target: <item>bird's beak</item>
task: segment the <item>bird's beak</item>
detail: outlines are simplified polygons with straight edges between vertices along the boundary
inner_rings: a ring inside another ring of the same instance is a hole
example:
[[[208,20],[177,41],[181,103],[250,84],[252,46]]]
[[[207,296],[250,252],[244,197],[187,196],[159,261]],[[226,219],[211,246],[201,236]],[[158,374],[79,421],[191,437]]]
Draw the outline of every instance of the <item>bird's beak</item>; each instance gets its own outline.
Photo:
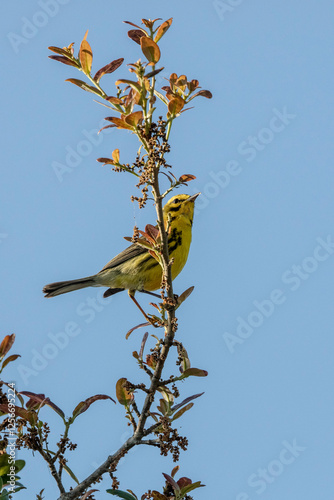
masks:
[[[189,197],[186,201],[187,202],[194,202],[196,199],[201,193],[199,193],[201,192],[197,193]]]

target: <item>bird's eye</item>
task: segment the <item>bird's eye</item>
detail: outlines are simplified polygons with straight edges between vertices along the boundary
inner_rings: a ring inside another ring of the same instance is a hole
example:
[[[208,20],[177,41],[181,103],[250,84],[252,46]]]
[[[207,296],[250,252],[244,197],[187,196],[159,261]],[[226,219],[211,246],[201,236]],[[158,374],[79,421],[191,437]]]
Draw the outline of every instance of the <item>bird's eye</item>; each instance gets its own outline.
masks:
[[[174,204],[178,204],[180,201],[177,197],[174,201]]]

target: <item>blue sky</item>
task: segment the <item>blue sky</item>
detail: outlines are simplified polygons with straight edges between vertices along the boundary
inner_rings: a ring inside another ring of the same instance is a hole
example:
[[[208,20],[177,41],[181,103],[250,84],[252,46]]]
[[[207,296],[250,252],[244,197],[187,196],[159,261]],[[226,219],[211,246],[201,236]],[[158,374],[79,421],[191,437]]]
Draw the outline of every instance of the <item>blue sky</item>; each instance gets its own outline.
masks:
[[[197,203],[192,246],[187,265],[174,284],[177,294],[195,284],[194,293],[179,311],[179,338],[186,346],[193,366],[209,370],[208,379],[189,379],[181,385],[182,397],[206,391],[180,422],[180,433],[189,436],[189,451],[181,456],[181,474],[208,485],[194,494],[196,499],[217,498],[240,500],[295,498],[324,500],[334,495],[333,460],[333,278],[334,261],[333,134],[333,33],[334,9],[332,1],[285,1],[157,2],[124,0],[120,5],[106,0],[6,2],[5,21],[1,26],[2,54],[2,166],[0,230],[2,336],[15,331],[17,338],[13,351],[23,356],[7,369],[7,378],[16,382],[19,389],[45,393],[69,415],[78,402],[99,392],[115,396],[115,381],[124,376],[134,381],[144,380],[130,353],[138,350],[143,332],[137,331],[126,341],[125,332],[143,319],[124,293],[105,301],[101,299],[103,289],[88,289],[45,301],[41,291],[46,283],[93,274],[127,245],[122,236],[131,235],[135,222],[140,228],[155,220],[152,206],[141,212],[128,199],[135,191],[130,177],[114,174],[94,160],[119,147],[122,158],[130,162],[138,146],[134,137],[120,130],[95,135],[108,111],[94,103],[91,96],[63,80],[78,76],[74,69],[47,59],[49,45],[63,46],[75,41],[77,48],[86,30],[94,53],[94,70],[119,57],[134,63],[140,56],[139,47],[127,38],[126,19],[138,23],[142,17],[174,18],[173,26],[161,43],[164,77],[174,72],[198,79],[203,88],[212,90],[213,100],[195,99],[195,109],[183,114],[172,129],[170,162],[177,174],[193,173],[197,178],[185,192],[203,192]],[[80,443],[70,465],[82,480],[130,435],[120,405],[101,400],[78,418],[70,438]],[[160,489],[163,482],[161,472],[171,472],[172,460],[160,457],[156,449],[146,448],[132,452],[119,467],[120,488],[130,488],[140,495],[149,488]],[[22,481],[29,486],[29,499],[44,487],[48,498],[56,498],[57,491],[44,464],[36,456],[21,473]],[[62,428],[50,409],[43,413],[58,434]],[[112,92],[114,75],[106,75],[103,82]],[[56,175],[57,163],[68,167],[63,176]],[[127,76],[125,65],[117,73],[117,78]],[[108,480],[98,486],[102,490],[111,485]],[[142,305],[148,304],[149,298],[140,297]]]

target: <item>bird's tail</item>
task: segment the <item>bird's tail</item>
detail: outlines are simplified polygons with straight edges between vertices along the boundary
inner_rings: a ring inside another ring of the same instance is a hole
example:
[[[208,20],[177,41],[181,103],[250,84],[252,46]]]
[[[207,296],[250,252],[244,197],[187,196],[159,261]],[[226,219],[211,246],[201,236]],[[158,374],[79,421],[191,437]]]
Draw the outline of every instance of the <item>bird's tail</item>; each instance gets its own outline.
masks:
[[[47,285],[43,288],[43,292],[47,298],[56,296],[61,294],[66,293],[88,287],[97,285],[93,275],[89,277],[83,278],[75,280],[65,281],[52,283]]]

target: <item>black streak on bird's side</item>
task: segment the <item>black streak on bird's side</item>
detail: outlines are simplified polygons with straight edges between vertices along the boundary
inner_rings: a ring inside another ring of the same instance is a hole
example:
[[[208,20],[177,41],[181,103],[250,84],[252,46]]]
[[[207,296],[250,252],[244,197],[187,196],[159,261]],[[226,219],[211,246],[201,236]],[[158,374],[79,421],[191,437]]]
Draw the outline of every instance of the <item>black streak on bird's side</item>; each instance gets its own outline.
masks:
[[[176,250],[176,248],[182,244],[182,230],[178,230],[177,228],[173,228],[171,235],[169,239],[169,253],[171,253]]]

